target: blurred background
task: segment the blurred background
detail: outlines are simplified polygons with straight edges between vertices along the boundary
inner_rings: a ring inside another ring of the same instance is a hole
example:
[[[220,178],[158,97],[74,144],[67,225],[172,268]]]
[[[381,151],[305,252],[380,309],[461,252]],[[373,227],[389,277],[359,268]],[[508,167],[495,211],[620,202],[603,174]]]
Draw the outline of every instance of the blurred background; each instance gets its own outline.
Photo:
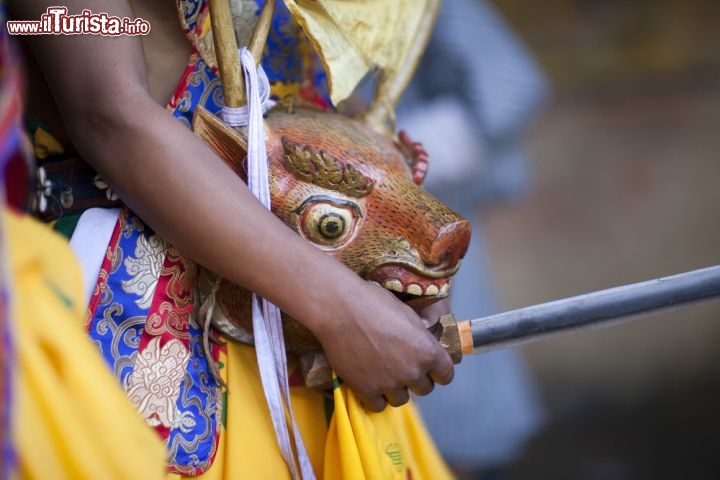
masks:
[[[531,186],[522,197],[483,208],[476,213],[484,230],[490,267],[503,310],[720,263],[720,3],[715,0],[544,0],[496,0],[492,3],[523,41],[548,78],[551,94],[524,143],[531,156]],[[570,479],[720,478],[720,301],[690,309],[595,332],[573,334],[523,347],[522,351],[546,412],[546,420],[502,477]]]

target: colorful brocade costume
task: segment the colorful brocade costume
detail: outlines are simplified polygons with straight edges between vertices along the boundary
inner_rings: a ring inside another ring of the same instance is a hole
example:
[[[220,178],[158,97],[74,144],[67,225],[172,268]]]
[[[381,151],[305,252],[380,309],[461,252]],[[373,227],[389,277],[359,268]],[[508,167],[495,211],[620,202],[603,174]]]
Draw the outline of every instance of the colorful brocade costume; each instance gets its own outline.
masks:
[[[96,283],[88,293],[87,326],[89,335],[131,402],[166,444],[169,475],[198,476],[205,478],[287,478],[291,477],[278,449],[258,375],[254,349],[230,342],[212,345],[210,354],[228,388],[220,388],[212,376],[202,344],[202,331],[196,321],[198,268],[124,206],[117,209],[90,209],[79,218],[70,243],[80,255],[86,272],[95,272]],[[411,404],[372,415],[363,409],[349,390],[341,386],[328,393],[305,388],[292,358],[289,365],[292,407],[318,478],[446,478],[450,475],[426,434]],[[275,17],[263,63],[275,97],[297,96],[322,108],[330,108],[323,70],[311,51],[311,46],[280,1]],[[166,108],[178,119],[190,127],[194,110],[199,105],[216,114],[222,106],[222,89],[214,65],[207,5],[204,0],[178,0],[180,19],[193,50],[186,71]],[[235,24],[240,43],[251,31],[263,0],[240,0],[232,2]],[[64,154],[60,145],[43,145],[50,157]],[[106,190],[108,200],[115,198],[102,181],[96,178],[95,187]]]

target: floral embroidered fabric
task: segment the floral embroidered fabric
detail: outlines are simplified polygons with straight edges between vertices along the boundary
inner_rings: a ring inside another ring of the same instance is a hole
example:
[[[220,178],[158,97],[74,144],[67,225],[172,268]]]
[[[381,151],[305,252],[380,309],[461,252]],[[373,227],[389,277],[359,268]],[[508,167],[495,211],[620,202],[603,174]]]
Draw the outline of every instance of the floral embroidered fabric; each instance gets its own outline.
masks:
[[[193,316],[196,300],[197,267],[125,207],[121,212],[103,262],[96,287],[88,307],[88,332],[133,404],[167,444],[169,471],[188,475],[198,475],[209,468],[217,451],[222,411],[222,392],[211,375],[202,347],[202,332]],[[214,65],[207,5],[204,0],[178,0],[182,26],[193,48],[186,70],[167,107],[178,120],[190,127],[194,110],[200,104],[214,114],[222,108],[222,89]],[[273,96],[296,95],[327,109],[329,103],[325,78],[300,31],[285,8],[278,5],[263,64],[271,81]],[[256,18],[263,0],[236,0],[232,4],[237,26]],[[217,363],[221,347],[213,344],[211,356]]]

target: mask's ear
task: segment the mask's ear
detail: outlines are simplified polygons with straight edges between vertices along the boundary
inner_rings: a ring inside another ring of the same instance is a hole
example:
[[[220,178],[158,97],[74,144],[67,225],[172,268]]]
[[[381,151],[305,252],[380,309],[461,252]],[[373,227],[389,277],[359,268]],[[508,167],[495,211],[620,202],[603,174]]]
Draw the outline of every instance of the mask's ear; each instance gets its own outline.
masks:
[[[241,134],[226,124],[202,106],[198,106],[194,112],[193,121],[193,131],[202,140],[229,166],[247,183],[247,170],[245,160],[247,156],[247,140],[241,136]]]

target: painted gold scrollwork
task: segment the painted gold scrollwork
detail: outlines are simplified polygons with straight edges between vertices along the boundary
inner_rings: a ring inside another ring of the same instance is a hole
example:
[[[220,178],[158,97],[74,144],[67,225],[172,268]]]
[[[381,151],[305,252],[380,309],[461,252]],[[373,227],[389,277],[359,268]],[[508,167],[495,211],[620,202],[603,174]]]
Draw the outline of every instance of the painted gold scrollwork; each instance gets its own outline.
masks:
[[[326,189],[336,191],[349,196],[357,198],[367,196],[372,190],[375,184],[373,180],[364,175],[353,166],[343,162],[322,151],[316,151],[308,146],[301,146],[294,143],[285,137],[281,137],[284,153],[283,160],[286,167],[301,180],[307,181]]]

